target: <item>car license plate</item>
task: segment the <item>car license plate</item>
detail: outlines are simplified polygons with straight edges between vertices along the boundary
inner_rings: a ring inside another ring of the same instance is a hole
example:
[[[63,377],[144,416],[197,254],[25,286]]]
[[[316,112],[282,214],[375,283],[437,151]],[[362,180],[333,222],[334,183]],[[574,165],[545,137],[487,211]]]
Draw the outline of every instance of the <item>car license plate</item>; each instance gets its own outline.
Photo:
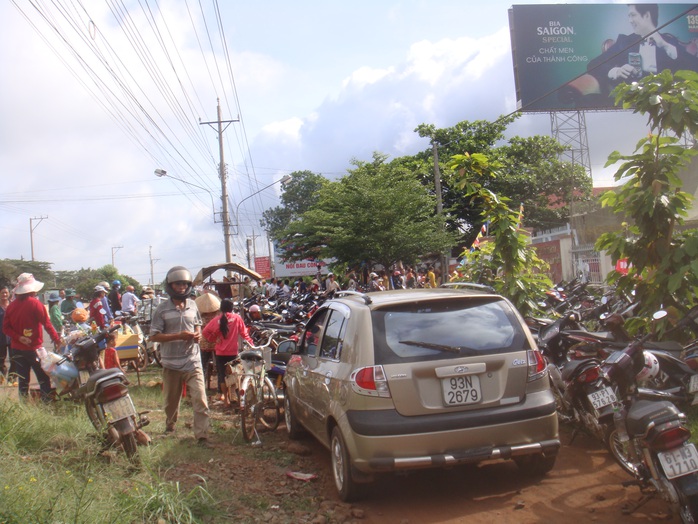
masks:
[[[481,401],[481,391],[479,377],[475,375],[468,375],[466,376],[455,376],[442,379],[442,387],[445,403],[447,406],[458,405],[464,405],[477,403]]]
[[[695,445],[691,443],[675,450],[664,452],[659,452],[658,457],[665,473],[668,479],[684,476],[698,471],[698,453],[696,450]]]
[[[691,377],[689,385],[689,391],[690,393],[694,393],[698,391],[698,374],[695,374],[691,376]]]
[[[103,408],[105,412],[106,416],[109,421],[115,421],[136,415],[135,407],[129,395],[126,396],[111,402],[103,404]]]
[[[600,409],[604,407],[613,403],[618,402],[615,394],[611,387],[606,387],[602,389],[594,392],[587,395],[589,400],[592,404],[595,409]]]

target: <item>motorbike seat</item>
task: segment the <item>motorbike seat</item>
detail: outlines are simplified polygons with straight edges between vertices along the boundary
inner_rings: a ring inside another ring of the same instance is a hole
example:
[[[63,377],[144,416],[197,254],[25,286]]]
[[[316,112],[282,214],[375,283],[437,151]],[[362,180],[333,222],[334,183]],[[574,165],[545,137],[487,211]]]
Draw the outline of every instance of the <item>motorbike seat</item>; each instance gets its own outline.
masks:
[[[678,354],[682,353],[684,349],[682,345],[678,342],[669,340],[670,341],[650,341],[643,344],[644,349],[654,350],[658,350],[673,354]]]
[[[596,359],[587,359],[585,360],[574,360],[566,362],[563,366],[561,372],[561,377],[563,381],[568,382],[576,375],[580,372],[592,366],[596,366],[600,365],[600,361]]]
[[[114,368],[110,368],[108,369],[102,369],[98,370],[91,374],[88,380],[85,385],[86,392],[89,393],[93,391],[98,381],[105,378],[119,378],[125,381],[126,379],[125,375],[119,370]]]
[[[597,332],[593,332],[581,330],[565,330],[563,333],[567,335],[574,336],[576,335],[582,337],[589,338],[593,338],[599,341],[604,342],[611,342],[615,341],[615,338],[611,332],[607,331]]]
[[[650,423],[654,422],[654,425],[658,425],[675,420],[679,420],[680,411],[673,403],[666,401],[637,400],[631,406],[627,414],[626,425],[628,433],[631,437],[643,436],[646,433]]]

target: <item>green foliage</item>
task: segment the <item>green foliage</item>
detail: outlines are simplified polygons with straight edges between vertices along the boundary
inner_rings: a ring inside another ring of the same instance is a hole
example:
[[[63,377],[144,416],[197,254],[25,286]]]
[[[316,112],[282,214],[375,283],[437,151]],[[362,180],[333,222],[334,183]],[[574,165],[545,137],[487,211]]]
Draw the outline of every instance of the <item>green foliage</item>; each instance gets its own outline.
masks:
[[[623,231],[602,234],[596,244],[596,250],[608,252],[614,262],[625,257],[631,263],[627,276],[612,272],[608,282],[627,292],[634,290],[641,305],[637,316],[648,317],[659,308],[672,306],[689,307],[695,304],[698,288],[698,266],[695,262],[695,256],[698,251],[698,230],[678,231],[692,204],[692,195],[681,190],[682,183],[678,175],[696,154],[696,150],[682,147],[680,141],[683,133],[693,137],[698,130],[698,73],[680,70],[673,77],[670,71],[666,70],[659,74],[647,77],[633,84],[621,84],[615,91],[616,103],[648,116],[651,133],[639,141],[633,155],[622,155],[616,151],[609,156],[607,166],[622,162],[615,175],[616,181],[626,181],[617,191],[608,192],[601,197],[601,204],[626,217]]]
[[[128,285],[133,285],[138,291],[141,287],[140,283],[134,278],[127,275],[120,274],[114,266],[106,265],[98,269],[83,269],[72,271],[58,271],[54,272],[50,270],[51,263],[45,262],[5,259],[0,261],[0,285],[8,285],[11,289],[16,282],[17,277],[24,272],[32,273],[36,279],[45,283],[44,289],[64,289],[71,288],[76,290],[79,296],[86,298],[92,296],[94,286],[101,281],[106,281],[110,283],[117,279],[121,281],[123,290]]]
[[[279,241],[281,233],[290,222],[299,218],[302,214],[310,209],[317,203],[319,190],[327,184],[328,180],[321,175],[306,171],[291,172],[291,179],[282,186],[281,205],[263,212],[263,217],[260,223],[273,239]]]
[[[454,230],[464,223],[474,226],[466,244],[474,239],[481,219],[484,203],[475,198],[467,198],[462,190],[451,183],[448,160],[457,155],[486,155],[490,162],[498,164],[499,177],[490,177],[476,171],[471,172],[470,179],[497,194],[518,204],[523,203],[526,209],[525,226],[537,229],[548,229],[562,225],[568,221],[570,203],[588,199],[591,191],[592,182],[581,167],[560,160],[560,154],[566,149],[551,137],[539,136],[525,138],[514,137],[505,142],[504,131],[518,116],[499,117],[495,122],[480,121],[459,123],[451,128],[437,129],[432,125],[421,124],[416,130],[421,137],[429,137],[438,149],[443,174],[442,187],[444,207],[448,214],[447,221]],[[400,159],[418,173],[425,186],[433,189],[433,150],[429,149],[412,157]]]
[[[481,249],[473,252],[466,251],[465,279],[493,286],[496,291],[510,299],[522,314],[529,314],[538,310],[537,301],[552,284],[545,272],[548,268],[546,263],[537,257],[534,248],[528,245],[526,237],[520,233],[519,223],[519,211],[510,209],[508,197],[500,197],[474,180],[496,178],[500,163],[489,159],[486,155],[477,154],[471,155],[454,155],[449,166],[455,174],[452,181],[453,186],[461,188],[468,199],[477,199],[483,208],[481,220],[489,222],[489,235],[495,239],[483,245]]]
[[[440,252],[454,244],[454,236],[445,232],[443,219],[435,214],[435,199],[405,167],[384,162],[384,156],[375,153],[373,162],[355,162],[356,168],[337,182],[329,182],[319,191],[317,204],[307,211],[283,231],[284,247],[288,258],[334,258],[351,266],[365,262],[382,264],[385,268],[399,261],[410,263],[425,254]]]

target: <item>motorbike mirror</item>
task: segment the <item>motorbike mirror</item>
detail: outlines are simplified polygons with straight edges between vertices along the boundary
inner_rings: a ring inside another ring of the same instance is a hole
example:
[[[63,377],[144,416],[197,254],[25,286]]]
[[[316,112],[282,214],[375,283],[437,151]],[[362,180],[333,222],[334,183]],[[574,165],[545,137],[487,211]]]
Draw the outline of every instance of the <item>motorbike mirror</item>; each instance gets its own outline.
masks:
[[[285,340],[278,345],[277,349],[277,353],[282,353],[291,354],[296,352],[296,345],[295,341],[291,340]]]
[[[652,316],[654,320],[659,320],[667,316],[667,312],[663,310],[658,310],[660,311],[655,312]]]
[[[604,305],[608,303],[609,300],[607,296],[603,296],[601,299],[601,303]]]
[[[605,320],[607,319],[609,315],[607,313],[603,313],[599,316],[600,320]]]

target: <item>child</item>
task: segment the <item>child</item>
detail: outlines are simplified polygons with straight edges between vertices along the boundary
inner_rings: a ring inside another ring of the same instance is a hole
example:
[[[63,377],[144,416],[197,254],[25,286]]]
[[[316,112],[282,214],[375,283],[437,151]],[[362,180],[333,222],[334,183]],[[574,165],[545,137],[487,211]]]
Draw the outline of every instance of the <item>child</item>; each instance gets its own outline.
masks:
[[[124,372],[121,366],[117,351],[115,348],[117,337],[117,332],[115,331],[107,334],[106,341],[107,346],[104,352],[104,369],[116,368],[123,372]],[[135,433],[135,438],[139,445],[149,446],[151,439],[146,433],[140,429],[137,429]]]
[[[112,332],[107,336],[106,341],[107,347],[104,351],[104,369],[116,368],[123,372],[124,372],[121,366],[117,351],[115,348],[117,336],[116,332]]]

